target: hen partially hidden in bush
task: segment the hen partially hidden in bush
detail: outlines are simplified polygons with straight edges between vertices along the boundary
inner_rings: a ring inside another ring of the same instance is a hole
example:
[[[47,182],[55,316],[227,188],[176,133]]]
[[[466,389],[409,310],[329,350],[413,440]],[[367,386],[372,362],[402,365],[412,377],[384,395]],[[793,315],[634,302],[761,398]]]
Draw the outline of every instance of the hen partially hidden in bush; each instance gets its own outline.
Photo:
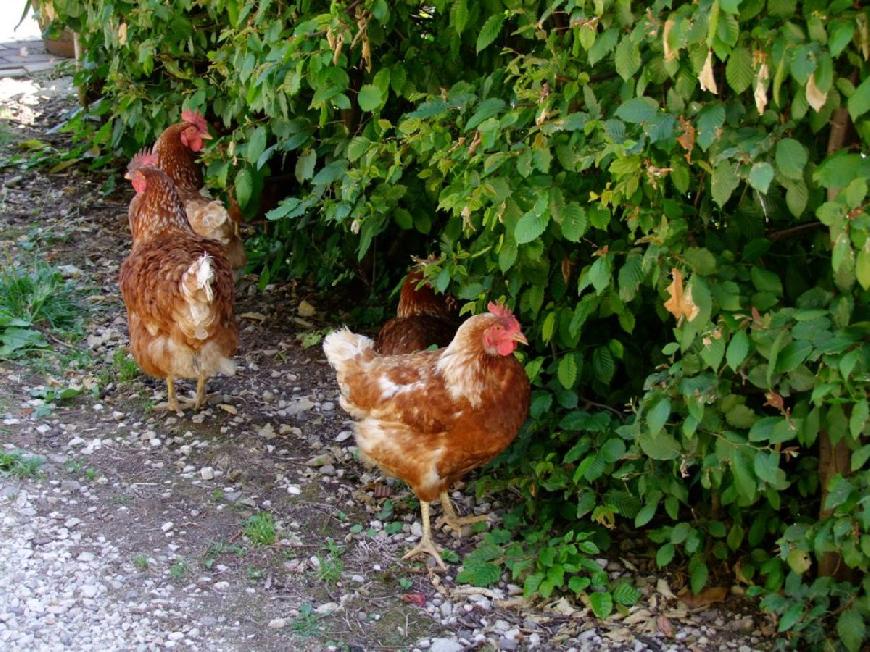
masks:
[[[219,242],[224,246],[227,258],[234,269],[243,268],[246,262],[246,254],[240,236],[240,224],[241,216],[237,206],[231,206],[232,210],[228,211],[221,202],[208,196],[203,187],[203,177],[200,165],[193,156],[203,149],[203,141],[211,138],[207,123],[202,115],[194,111],[184,110],[181,115],[181,121],[165,129],[154,144],[153,150],[157,157],[158,167],[172,179],[183,202],[187,217],[193,231],[202,236]]]
[[[120,266],[119,283],[128,316],[131,353],[144,372],[167,381],[168,408],[173,411],[179,409],[174,386],[175,378],[197,379],[195,408],[199,408],[204,400],[206,379],[218,373],[233,374],[236,367],[231,358],[237,349],[238,333],[233,314],[234,284],[231,267],[220,244],[192,232],[185,215],[184,206],[170,178],[159,169],[154,154],[138,154],[131,162],[126,177],[131,181],[136,193],[129,206],[129,220],[133,241],[132,251]]]
[[[378,355],[372,340],[343,328],[325,337],[323,347],[330,364],[336,369],[342,406],[356,421],[356,441],[363,459],[377,464],[384,472],[407,482],[420,500],[423,529],[421,541],[404,558],[429,553],[441,568],[445,567],[431,536],[429,503],[440,497],[446,523],[456,530],[486,517],[458,518],[447,494],[450,485],[472,470],[488,462],[512,442],[528,415],[530,388],[525,371],[513,355],[517,343],[527,343],[516,318],[506,307],[490,302],[488,312],[466,319],[447,348],[400,355]]]
[[[375,349],[378,353],[390,355],[416,352],[432,346],[443,347],[449,344],[460,324],[456,299],[448,295],[438,295],[424,279],[422,270],[418,268],[410,271],[403,282],[396,317],[386,322],[380,330],[375,341]]]

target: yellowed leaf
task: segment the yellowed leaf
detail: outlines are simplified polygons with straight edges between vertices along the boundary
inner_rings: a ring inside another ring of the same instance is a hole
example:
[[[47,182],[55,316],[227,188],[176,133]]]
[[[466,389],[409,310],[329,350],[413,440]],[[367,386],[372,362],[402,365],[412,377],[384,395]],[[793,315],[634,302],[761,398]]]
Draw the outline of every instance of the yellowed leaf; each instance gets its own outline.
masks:
[[[814,78],[814,75],[810,75],[805,90],[806,98],[809,105],[817,112],[823,108],[827,99],[827,93],[823,93],[816,85]]]
[[[767,90],[767,86],[769,78],[769,70],[766,63],[762,63],[759,67],[756,77],[754,89],[754,98],[756,107],[759,114],[763,114],[768,103]]]
[[[718,90],[713,69],[713,65],[712,50],[708,50],[708,54],[698,78],[702,90],[708,91],[714,94],[718,94]]]
[[[665,301],[664,306],[679,322],[684,318],[691,321],[698,315],[699,309],[692,299],[690,290],[684,292],[683,283],[683,276],[679,269],[673,267],[672,272],[673,281],[667,288],[669,299]]]
[[[117,33],[118,41],[121,46],[125,45],[127,41],[127,23],[121,23],[118,28]]]
[[[244,312],[237,316],[241,319],[264,321],[267,319],[266,315],[258,312]]]
[[[662,36],[663,42],[664,60],[667,62],[675,60],[678,56],[678,50],[673,50],[668,43],[670,32],[676,22],[672,18],[668,18],[664,23]]]

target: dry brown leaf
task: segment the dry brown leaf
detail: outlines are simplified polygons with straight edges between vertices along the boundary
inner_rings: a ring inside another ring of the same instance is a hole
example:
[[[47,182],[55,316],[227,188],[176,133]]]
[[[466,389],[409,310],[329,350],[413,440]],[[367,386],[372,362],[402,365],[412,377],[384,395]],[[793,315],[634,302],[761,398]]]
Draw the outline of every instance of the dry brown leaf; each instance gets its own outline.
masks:
[[[672,50],[668,42],[670,32],[676,22],[672,18],[668,18],[664,23],[662,36],[663,40],[664,60],[667,62],[675,60],[678,56],[678,50]]]
[[[805,90],[806,98],[809,105],[817,112],[823,108],[827,99],[827,93],[823,93],[816,85],[814,78],[814,75],[810,75]]]
[[[561,265],[561,272],[564,281],[567,286],[568,281],[569,282],[574,264],[567,256],[562,258]]]
[[[221,403],[217,406],[224,411],[230,414],[235,415],[237,414],[237,409],[232,405],[224,403]]]
[[[656,583],[656,589],[657,593],[661,595],[667,599],[675,599],[676,596],[673,593],[666,579],[662,578],[659,578]]]
[[[121,46],[125,45],[127,41],[127,23],[121,23],[118,28],[117,33],[118,41]]]
[[[311,317],[316,314],[316,310],[308,301],[302,300],[299,304],[297,310],[298,314],[302,317]]]
[[[261,313],[257,312],[244,312],[237,316],[241,319],[244,319],[262,321],[266,321],[267,317]]]
[[[766,400],[765,405],[770,406],[782,413],[785,409],[783,397],[775,391],[770,391],[765,394]]]
[[[687,162],[691,163],[691,155],[695,144],[696,136],[696,130],[692,123],[681,115],[679,118],[680,126],[682,130],[682,134],[677,139],[678,143],[686,150],[685,157]]]
[[[690,290],[684,291],[683,284],[683,276],[679,269],[673,267],[672,272],[673,281],[667,289],[670,298],[664,303],[664,307],[677,319],[678,323],[684,318],[690,321],[694,319],[699,313],[699,309],[693,301]]]
[[[769,70],[766,63],[762,63],[759,68],[756,77],[754,89],[754,98],[756,107],[759,114],[763,114],[768,103],[767,90],[767,85],[769,78]]]
[[[664,615],[659,615],[657,619],[657,623],[658,631],[667,638],[671,638],[674,634],[673,627],[668,617]]]
[[[678,596],[680,600],[690,608],[703,608],[724,601],[729,590],[725,587],[709,587],[694,596],[687,588]]]
[[[718,94],[718,90],[714,74],[713,67],[712,50],[708,50],[708,54],[698,78],[702,90],[708,91],[714,94]]]

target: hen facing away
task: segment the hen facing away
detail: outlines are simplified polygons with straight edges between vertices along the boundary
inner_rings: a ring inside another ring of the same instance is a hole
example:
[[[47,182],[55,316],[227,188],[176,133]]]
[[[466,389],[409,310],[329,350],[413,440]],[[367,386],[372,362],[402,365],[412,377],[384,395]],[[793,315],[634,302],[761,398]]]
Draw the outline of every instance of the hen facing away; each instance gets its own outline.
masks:
[[[401,288],[396,317],[386,322],[380,330],[375,341],[375,352],[390,355],[408,353],[423,350],[431,346],[444,347],[450,343],[459,325],[458,307],[454,298],[448,295],[438,295],[424,279],[422,271],[418,269],[412,269],[406,277]]]
[[[205,118],[197,112],[186,110],[182,112],[181,121],[165,129],[154,144],[153,150],[157,157],[157,164],[173,181],[183,202],[188,221],[194,232],[204,237],[220,242],[223,246],[228,259],[234,269],[242,268],[246,262],[246,254],[240,236],[240,215],[238,208],[228,211],[220,201],[213,199],[204,193],[202,170],[194,155],[202,150],[205,141],[211,138]]]
[[[406,554],[405,559],[423,553],[431,555],[443,570],[444,564],[431,536],[429,503],[440,497],[447,523],[456,529],[479,518],[458,519],[446,493],[451,485],[465,474],[491,460],[512,442],[528,415],[530,388],[525,371],[513,355],[517,343],[527,343],[516,318],[506,308],[491,302],[489,312],[469,318],[460,327],[447,348],[399,355],[377,355],[372,340],[344,329],[328,334],[323,345],[328,361],[337,372],[342,407],[356,420],[355,437],[362,457],[387,473],[408,483],[421,502],[423,533],[420,544]]]
[[[146,374],[167,380],[168,409],[178,411],[174,385],[175,378],[197,379],[197,389],[194,407],[198,409],[204,401],[206,379],[218,373],[233,374],[236,368],[231,358],[237,349],[238,333],[233,314],[234,286],[231,268],[220,245],[193,233],[187,221],[182,203],[170,178],[157,168],[153,155],[141,154],[133,159],[127,174],[137,192],[129,206],[129,219],[133,242],[131,253],[122,263],[118,282],[127,311],[131,351],[135,360]]]

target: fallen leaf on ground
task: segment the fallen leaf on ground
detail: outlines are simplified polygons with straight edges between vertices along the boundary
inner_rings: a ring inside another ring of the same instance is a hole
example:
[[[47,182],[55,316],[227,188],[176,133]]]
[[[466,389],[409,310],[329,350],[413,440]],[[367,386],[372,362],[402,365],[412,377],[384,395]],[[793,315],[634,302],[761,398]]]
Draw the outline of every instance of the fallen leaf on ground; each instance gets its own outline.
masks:
[[[682,602],[691,608],[700,608],[724,601],[728,591],[726,587],[709,587],[697,594],[691,594],[687,589],[678,596]]]

